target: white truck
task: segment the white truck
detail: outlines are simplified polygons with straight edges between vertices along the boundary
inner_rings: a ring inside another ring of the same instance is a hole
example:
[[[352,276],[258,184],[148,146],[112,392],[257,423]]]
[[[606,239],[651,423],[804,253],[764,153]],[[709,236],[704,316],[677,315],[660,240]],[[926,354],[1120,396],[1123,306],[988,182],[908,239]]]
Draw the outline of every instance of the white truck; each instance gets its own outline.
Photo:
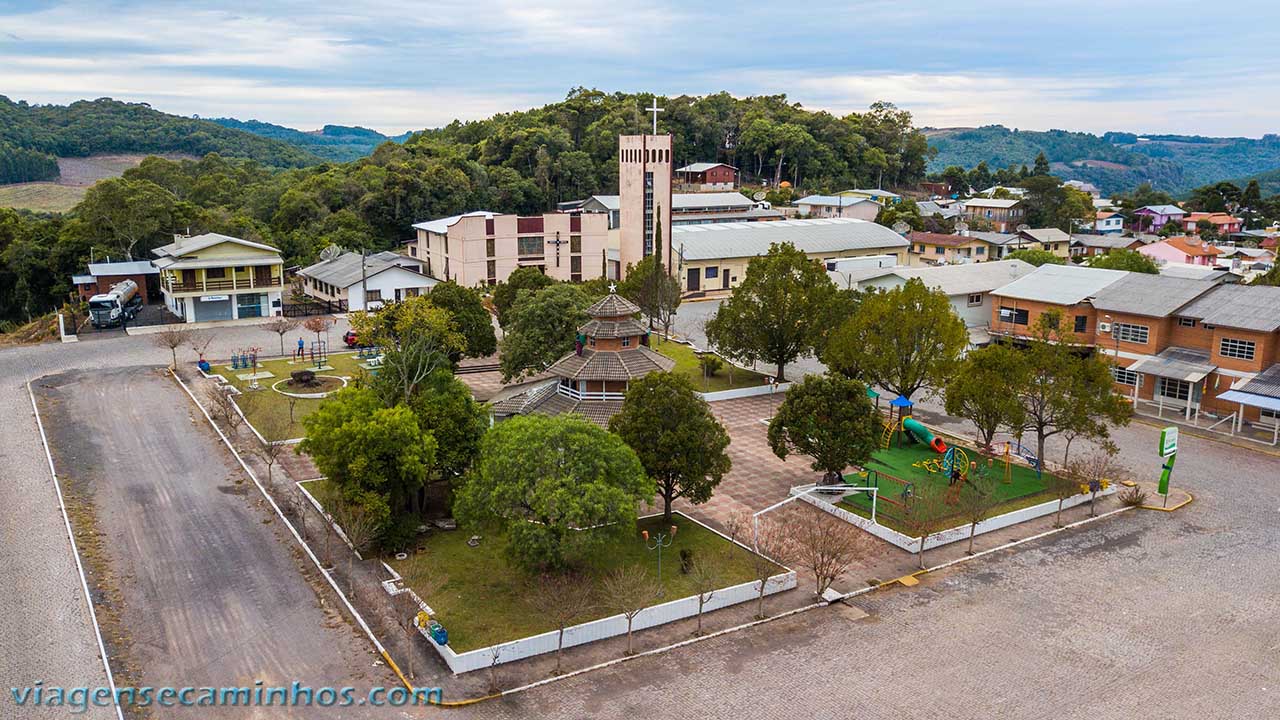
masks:
[[[92,323],[95,328],[107,328],[119,326],[133,319],[143,304],[143,300],[135,281],[127,279],[112,286],[107,293],[98,294],[91,297],[88,304]]]

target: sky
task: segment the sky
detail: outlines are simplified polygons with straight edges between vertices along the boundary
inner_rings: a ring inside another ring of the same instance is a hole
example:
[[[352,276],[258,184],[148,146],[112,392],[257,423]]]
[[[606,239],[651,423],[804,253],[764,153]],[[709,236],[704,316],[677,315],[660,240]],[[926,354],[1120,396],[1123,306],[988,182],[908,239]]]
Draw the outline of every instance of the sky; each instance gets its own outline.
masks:
[[[360,125],[392,134],[556,102],[575,87],[672,95],[727,91],[738,96],[782,93],[807,107],[845,114],[884,99],[912,112],[918,125],[940,127],[1000,124],[1016,128],[1251,136],[1280,132],[1280,3],[1253,0],[1217,5],[1200,2],[986,0],[982,2],[849,0],[845,2],[700,2],[696,0],[430,0],[414,3],[368,0],[231,3],[0,0],[0,93],[16,100],[59,104],[100,97],[139,102],[173,114],[255,119],[307,130],[327,124]]]

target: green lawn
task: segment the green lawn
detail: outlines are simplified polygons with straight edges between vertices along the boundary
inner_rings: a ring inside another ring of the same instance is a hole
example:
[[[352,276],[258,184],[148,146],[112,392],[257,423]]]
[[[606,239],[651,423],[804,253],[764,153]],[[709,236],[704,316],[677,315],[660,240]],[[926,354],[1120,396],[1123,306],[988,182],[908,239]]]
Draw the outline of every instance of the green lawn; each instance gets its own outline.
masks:
[[[323,399],[297,399],[293,409],[293,417],[290,423],[290,398],[271,389],[271,385],[282,379],[288,379],[292,370],[311,369],[315,366],[309,361],[292,362],[286,359],[259,361],[258,372],[269,371],[274,377],[259,379],[259,390],[249,390],[250,381],[238,379],[237,374],[248,374],[249,370],[232,370],[227,362],[212,366],[212,373],[220,375],[243,393],[235,398],[249,421],[267,440],[282,440],[302,437],[304,433],[301,420],[318,408]],[[327,364],[334,368],[317,374],[345,377],[351,380],[366,372],[358,363],[364,362],[352,352],[330,354]],[[271,432],[272,427],[283,431]]]
[[[685,375],[698,391],[709,392],[760,386],[766,384],[766,376],[752,371],[734,367],[731,373],[727,360],[716,375],[705,378],[697,355],[689,345],[668,341],[653,335],[652,342],[652,349],[677,362],[672,372]]]
[[[870,484],[879,488],[879,500],[876,510],[876,521],[901,532],[906,532],[899,521],[903,511],[903,482],[911,483],[917,488],[926,485],[947,486],[948,480],[942,472],[930,472],[924,465],[940,468],[942,456],[923,444],[904,439],[900,447],[896,435],[890,448],[876,451],[866,466],[867,472],[846,474],[846,481],[859,486]],[[1004,482],[1005,464],[999,457],[990,463],[973,447],[959,446],[967,454],[970,461],[979,463],[979,472],[992,474],[997,479],[996,492],[1004,501],[993,514],[1005,513],[1053,499],[1052,494],[1047,491],[1047,483],[1030,467],[1011,462],[1009,468],[1009,482]],[[871,494],[860,492],[844,497],[837,505],[866,517],[870,516]],[[963,522],[957,516],[954,521],[943,525],[953,525]]]
[[[504,536],[485,535],[477,548],[468,547],[467,540],[474,534],[461,528],[453,531],[432,531],[421,539],[418,550],[431,559],[431,572],[438,575],[443,584],[435,587],[414,586],[412,577],[406,580],[430,607],[449,633],[449,645],[458,653],[555,630],[555,626],[529,608],[526,599],[534,579],[507,563]],[[695,557],[718,553],[723,558],[720,588],[754,580],[750,552],[679,514],[672,518],[678,529],[670,547],[663,549],[662,579],[665,590],[664,601],[684,598],[697,593],[690,581],[680,570],[680,549],[690,549]],[[638,521],[636,535],[614,543],[601,552],[594,565],[584,571],[595,579],[624,564],[643,564],[657,575],[657,552],[647,550],[639,531],[648,529],[652,536],[668,527],[659,516]],[[410,562],[384,558],[389,565],[404,576]],[[322,480],[303,483],[313,495],[323,495]],[[578,621],[585,622],[612,614],[599,608]]]

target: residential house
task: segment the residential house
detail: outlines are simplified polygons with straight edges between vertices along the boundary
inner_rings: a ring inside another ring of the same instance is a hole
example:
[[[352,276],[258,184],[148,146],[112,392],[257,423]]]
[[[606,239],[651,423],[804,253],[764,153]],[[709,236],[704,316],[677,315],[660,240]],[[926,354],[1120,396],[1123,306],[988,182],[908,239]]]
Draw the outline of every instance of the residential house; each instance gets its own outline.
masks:
[[[1067,180],[1062,184],[1066,187],[1070,187],[1076,190],[1089,194],[1092,198],[1097,199],[1101,197],[1101,192],[1099,188],[1091,183],[1077,180]]]
[[[1017,250],[1033,247],[1033,243],[1016,233],[1003,233],[988,231],[965,230],[960,234],[980,239],[986,242],[989,246],[987,253],[989,259],[1004,259],[1008,254]]]
[[[847,197],[864,198],[869,199],[883,206],[895,204],[901,201],[901,196],[892,192],[880,189],[852,189],[839,192],[838,195]]]
[[[1139,252],[1153,259],[1158,263],[1165,262],[1215,266],[1217,256],[1221,254],[1221,250],[1217,247],[1193,237],[1174,236],[1159,242],[1148,244],[1138,248]]]
[[[1243,229],[1243,221],[1227,213],[1192,212],[1180,220],[1186,232],[1190,234],[1199,234],[1199,223],[1203,221],[1209,223],[1217,232],[1220,237],[1226,237]]]
[[[992,225],[997,232],[1012,232],[1020,225],[1024,223],[1025,215],[1021,199],[1004,199],[972,198],[964,202],[964,217],[966,221],[984,220]]]
[[[1112,234],[1071,234],[1070,239],[1070,253],[1072,257],[1089,257],[1107,254],[1116,249],[1124,249],[1135,250],[1145,244],[1139,239]]]
[[[88,274],[72,276],[72,283],[80,300],[86,302],[95,295],[107,293],[113,285],[126,280],[131,280],[135,282],[145,302],[160,297],[159,270],[148,260],[134,261],[88,263]]]
[[[390,302],[396,302],[428,292],[439,281],[422,274],[420,261],[408,256],[391,252],[382,252],[366,256],[356,252],[346,252],[336,257],[318,262],[299,271],[303,293],[317,300],[330,303],[348,311],[375,310]]]
[[[1058,257],[1066,258],[1070,256],[1071,236],[1067,233],[1057,228],[1039,228],[1020,231],[1019,235],[1032,244],[1031,247],[1051,253]]]
[[[986,198],[991,198],[998,192],[1002,191],[1012,197],[1020,199],[1025,197],[1028,191],[1024,188],[1015,186],[1006,186],[994,185],[981,191],[979,195]]]
[[[175,236],[174,242],[155,249],[153,263],[160,272],[160,288],[166,307],[185,322],[196,322],[272,316],[281,313],[284,282],[284,267],[279,251],[272,246],[215,233],[194,236]]]
[[[1100,234],[1121,234],[1124,230],[1124,225],[1125,219],[1120,213],[1113,211],[1098,211],[1093,225],[1096,232]]]
[[[409,256],[422,262],[424,275],[443,280],[451,280],[467,287],[491,285],[504,281],[517,267],[535,267],[556,280],[576,282],[601,277],[617,277],[617,267],[610,268],[608,217],[599,213],[548,213],[538,216],[522,216],[479,211],[414,224],[418,239],[409,246]]]
[[[962,213],[962,209],[960,205],[952,201],[940,202],[932,200],[917,201],[917,206],[922,218],[937,216],[943,219],[949,219],[959,217]]]
[[[908,265],[940,265],[958,263],[964,263],[988,260],[990,245],[984,240],[973,236],[912,231],[906,236],[909,242]]]
[[[699,162],[676,169],[677,187],[695,192],[718,191],[733,191],[736,187],[736,167],[723,163]]]
[[[1187,216],[1187,211],[1173,205],[1150,205],[1134,210],[1130,228],[1139,232],[1157,232],[1165,226],[1170,221],[1180,224],[1183,217]]]
[[[810,217],[843,217],[874,221],[882,206],[875,201],[864,198],[852,198],[844,196],[816,195],[809,195],[795,202],[800,214]]]
[[[887,289],[903,285],[911,279],[918,279],[928,287],[942,292],[947,295],[953,309],[969,330],[971,347],[978,347],[988,344],[991,339],[987,329],[991,319],[991,300],[989,293],[1035,270],[1034,266],[1020,260],[999,261],[930,267],[920,267],[867,269],[856,283],[858,289],[878,288]]]
[[[1167,262],[1158,264],[1159,274],[1164,277],[1179,278],[1219,283],[1239,282],[1243,277],[1231,271],[1229,267],[1218,265],[1210,265]]]
[[[938,182],[922,181],[917,185],[921,191],[931,196],[944,197],[952,194],[949,184],[945,182]]]
[[[744,278],[748,262],[756,256],[766,254],[772,245],[789,242],[816,261],[892,253],[899,264],[905,262],[908,241],[890,229],[873,222],[848,218],[789,220],[764,223],[733,223],[677,226],[673,228],[673,243],[678,261],[682,289],[686,292],[728,292]]]

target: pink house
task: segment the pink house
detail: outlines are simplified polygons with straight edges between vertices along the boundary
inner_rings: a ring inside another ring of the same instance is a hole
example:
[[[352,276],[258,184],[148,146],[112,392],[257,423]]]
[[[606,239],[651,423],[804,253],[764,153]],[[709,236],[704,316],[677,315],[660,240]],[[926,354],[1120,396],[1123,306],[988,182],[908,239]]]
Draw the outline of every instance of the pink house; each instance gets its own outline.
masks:
[[[1157,261],[1211,266],[1215,265],[1215,258],[1222,253],[1220,249],[1213,245],[1204,243],[1197,238],[1181,237],[1171,237],[1166,240],[1139,247],[1137,251]]]
[[[1226,213],[1193,212],[1181,220],[1187,233],[1198,233],[1198,222],[1204,220],[1211,224],[1218,232],[1220,236],[1225,236],[1242,230],[1242,220]]]

